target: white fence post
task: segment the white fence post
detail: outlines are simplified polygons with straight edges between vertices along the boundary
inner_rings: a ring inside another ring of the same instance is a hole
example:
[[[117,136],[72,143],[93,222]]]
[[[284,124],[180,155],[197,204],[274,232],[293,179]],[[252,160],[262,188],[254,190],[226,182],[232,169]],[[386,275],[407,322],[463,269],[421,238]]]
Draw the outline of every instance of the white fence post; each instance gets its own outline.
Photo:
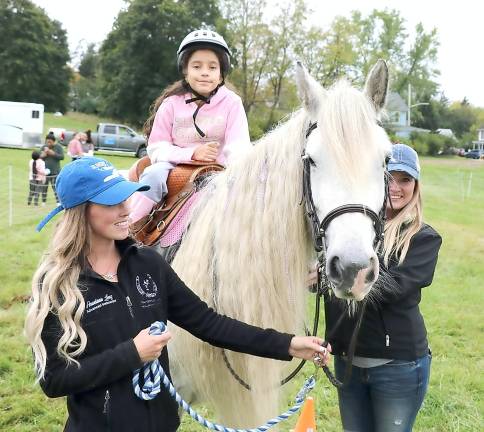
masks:
[[[11,227],[13,223],[13,177],[12,173],[13,169],[12,165],[8,166],[9,186],[9,227]]]

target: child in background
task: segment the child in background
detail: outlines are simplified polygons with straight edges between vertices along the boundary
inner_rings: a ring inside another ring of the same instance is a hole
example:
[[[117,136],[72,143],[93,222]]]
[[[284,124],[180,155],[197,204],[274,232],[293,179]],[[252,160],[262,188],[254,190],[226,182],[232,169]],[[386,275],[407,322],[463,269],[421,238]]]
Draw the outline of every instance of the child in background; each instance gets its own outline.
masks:
[[[229,71],[231,53],[223,37],[211,30],[198,30],[190,33],[182,41],[177,52],[177,61],[179,72],[183,75],[182,79],[167,87],[153,105],[151,115],[145,125],[145,134],[149,137],[147,151],[152,165],[145,169],[140,179],[141,183],[150,185],[151,189],[145,192],[135,194],[132,204],[131,222],[135,222],[148,215],[154,205],[163,199],[167,192],[166,180],[171,169],[180,163],[195,161],[225,165],[235,151],[250,147],[250,140],[246,115],[240,97],[225,86],[225,78]]]
[[[30,206],[33,200],[35,206],[38,206],[39,196],[45,186],[46,176],[48,174],[45,167],[45,163],[40,157],[40,152],[36,151],[33,151],[29,163],[29,186],[28,205]],[[41,205],[45,205],[44,201]]]

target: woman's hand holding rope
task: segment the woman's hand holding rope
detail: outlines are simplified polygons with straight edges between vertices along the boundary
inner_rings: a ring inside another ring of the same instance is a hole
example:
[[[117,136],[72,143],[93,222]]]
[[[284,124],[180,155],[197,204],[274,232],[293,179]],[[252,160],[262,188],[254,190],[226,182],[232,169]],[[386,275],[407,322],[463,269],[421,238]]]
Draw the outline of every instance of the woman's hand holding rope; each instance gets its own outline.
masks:
[[[289,349],[289,354],[294,357],[312,361],[318,366],[328,365],[329,359],[329,354],[331,351],[331,347],[328,343],[327,347],[323,346],[324,341],[320,338],[311,336],[294,336],[291,341]]]
[[[143,363],[155,360],[161,355],[161,352],[171,338],[171,335],[169,331],[166,331],[160,335],[149,334],[150,328],[146,328],[139,332],[139,334],[134,338],[134,342],[140,358]]]

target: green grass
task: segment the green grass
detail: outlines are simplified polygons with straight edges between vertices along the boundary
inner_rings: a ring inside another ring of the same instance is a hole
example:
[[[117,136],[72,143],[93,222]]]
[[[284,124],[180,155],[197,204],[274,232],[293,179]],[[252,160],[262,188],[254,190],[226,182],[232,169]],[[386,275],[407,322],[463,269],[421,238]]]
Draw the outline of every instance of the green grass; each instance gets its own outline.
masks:
[[[483,356],[482,283],[484,276],[484,162],[457,158],[422,159],[425,212],[425,219],[441,233],[444,240],[433,285],[423,291],[422,311],[425,318],[434,355],[430,387],[426,400],[417,420],[414,431],[483,431]],[[0,337],[2,342],[0,356],[0,431],[60,431],[66,417],[64,399],[50,400],[43,395],[34,381],[30,351],[21,334],[26,305],[21,300],[29,294],[31,277],[55,224],[48,224],[41,235],[34,231],[35,225],[55,204],[50,190],[46,207],[30,208],[26,206],[28,189],[27,172],[30,150],[0,149],[2,164],[0,168],[0,236],[3,246],[0,250]],[[329,431],[341,430],[335,391],[322,376],[313,392],[316,401],[318,429]],[[12,166],[13,188],[13,225],[9,227],[8,186],[8,165]],[[103,155],[119,168],[128,168],[136,159],[126,156]],[[305,376],[312,373],[312,367],[307,366],[300,377],[290,385],[289,395],[294,396]],[[205,430],[185,416],[180,431],[188,432]],[[279,430],[287,432],[294,423],[294,419]],[[199,407],[204,414],[211,414],[205,408]]]

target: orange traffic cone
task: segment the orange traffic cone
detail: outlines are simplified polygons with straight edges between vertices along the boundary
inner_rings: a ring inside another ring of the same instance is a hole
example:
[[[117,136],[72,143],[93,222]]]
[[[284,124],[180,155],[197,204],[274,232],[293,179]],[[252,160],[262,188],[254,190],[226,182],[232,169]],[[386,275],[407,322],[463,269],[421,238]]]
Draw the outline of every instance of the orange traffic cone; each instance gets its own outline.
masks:
[[[302,409],[301,413],[295,427],[294,432],[316,432],[316,425],[315,416],[314,401],[312,397],[307,397]]]

